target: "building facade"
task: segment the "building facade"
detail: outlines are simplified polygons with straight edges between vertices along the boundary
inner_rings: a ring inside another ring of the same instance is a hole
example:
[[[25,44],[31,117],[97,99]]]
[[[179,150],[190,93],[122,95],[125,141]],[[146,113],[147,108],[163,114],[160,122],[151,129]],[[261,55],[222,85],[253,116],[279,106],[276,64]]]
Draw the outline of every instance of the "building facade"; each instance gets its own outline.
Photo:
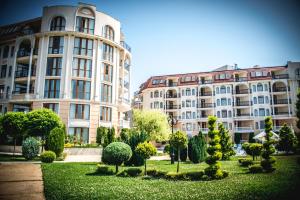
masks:
[[[131,48],[125,43],[120,22],[112,17],[96,10],[96,6],[79,3],[78,6],[58,6],[44,7],[42,17],[18,23],[0,27],[0,110],[3,114],[8,111],[28,111],[44,107],[51,109],[59,115],[68,129],[68,134],[75,135],[85,143],[95,142],[97,127],[101,126],[114,127],[118,130],[123,127],[129,127],[127,113],[130,109],[130,76]]]
[[[285,122],[296,130],[296,113],[295,106],[297,91],[300,85],[300,62],[288,62],[286,66],[266,67],[262,67],[256,66],[252,68],[242,69],[236,67],[225,66],[210,72],[168,75],[164,76],[155,76],[148,79],[140,88],[139,99],[142,103],[141,109],[158,109],[177,119],[177,123],[176,128],[184,131],[189,135],[197,134],[200,130],[205,134],[208,130],[207,117],[211,115],[218,117],[218,121],[223,123],[229,130],[237,143],[247,141],[250,133],[256,134],[264,129],[264,118],[267,116],[272,116],[274,125],[274,131],[278,131]]]

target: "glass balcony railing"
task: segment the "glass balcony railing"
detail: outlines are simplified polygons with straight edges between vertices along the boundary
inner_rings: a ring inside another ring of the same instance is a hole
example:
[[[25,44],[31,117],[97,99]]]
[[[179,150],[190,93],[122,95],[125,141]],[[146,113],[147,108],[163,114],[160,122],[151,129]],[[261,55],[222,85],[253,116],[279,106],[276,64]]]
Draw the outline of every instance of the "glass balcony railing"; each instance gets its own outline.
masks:
[[[123,41],[120,42],[120,43],[122,47],[123,47],[129,51],[130,52],[131,52],[131,48],[128,44]]]

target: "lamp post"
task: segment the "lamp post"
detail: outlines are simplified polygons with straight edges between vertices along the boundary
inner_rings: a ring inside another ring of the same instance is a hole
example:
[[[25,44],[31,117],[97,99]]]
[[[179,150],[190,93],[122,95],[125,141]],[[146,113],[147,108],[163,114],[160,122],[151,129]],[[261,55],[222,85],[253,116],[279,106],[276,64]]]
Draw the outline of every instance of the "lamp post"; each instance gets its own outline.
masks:
[[[173,116],[174,115],[170,115],[169,118],[169,123],[171,127],[172,133],[173,135],[174,131],[174,125],[176,125],[177,121]],[[172,151],[170,157],[171,155],[171,164],[174,164],[174,157],[175,159],[174,148],[172,147],[171,146],[170,144],[170,151],[171,149],[172,148]]]

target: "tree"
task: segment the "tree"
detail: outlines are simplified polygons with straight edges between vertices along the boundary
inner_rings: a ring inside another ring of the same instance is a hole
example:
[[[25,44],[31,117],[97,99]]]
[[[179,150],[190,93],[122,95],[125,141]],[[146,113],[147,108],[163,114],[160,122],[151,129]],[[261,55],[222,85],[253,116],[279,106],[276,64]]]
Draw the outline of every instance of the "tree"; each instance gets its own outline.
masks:
[[[145,166],[145,170],[144,172],[145,176],[147,175],[147,171],[146,162],[148,158],[149,160],[150,156],[152,156],[156,154],[157,150],[153,145],[154,144],[147,142],[142,143],[138,144],[138,145],[135,151],[136,151],[136,153],[144,159]]]
[[[205,160],[206,154],[206,143],[201,131],[200,131],[198,135],[196,135],[189,139],[188,146],[188,154],[189,160],[193,162],[194,163],[199,163]]]
[[[57,127],[51,130],[46,142],[48,149],[49,150],[53,151],[56,155],[56,157],[59,157],[63,151],[64,149],[64,144],[65,136],[63,128]]]
[[[179,171],[179,166],[180,154],[180,150],[186,148],[187,146],[188,141],[187,136],[184,132],[180,131],[178,131],[176,132],[172,134],[171,133],[170,140],[170,145],[177,149],[178,153],[177,154],[178,161],[177,159],[177,174]]]
[[[115,141],[115,128],[113,127],[111,128],[109,128],[108,131],[107,136],[107,140],[108,144],[107,145]]]
[[[297,122],[297,128],[300,129],[300,89],[298,89],[297,97],[296,106],[296,115],[298,119]]]
[[[104,141],[107,136],[108,130],[108,128],[106,127],[100,126],[102,127],[98,127],[97,129],[96,142],[100,145],[104,144]]]
[[[272,130],[273,126],[272,119],[271,117],[266,117],[265,120],[265,129],[266,137],[265,135],[266,140],[263,144],[263,148],[262,155],[263,160],[261,161],[261,165],[266,172],[271,172],[275,170],[275,167],[272,165],[274,165],[276,161],[274,157],[270,156],[275,152],[275,149],[273,145],[275,141],[271,138],[273,134],[272,135]]]
[[[133,110],[133,125],[139,132],[143,132],[147,134],[148,136],[148,140],[163,141],[167,140],[171,132],[168,122],[168,116],[164,113],[160,111],[154,110]]]
[[[219,162],[218,162],[222,157],[221,147],[220,142],[219,130],[216,129],[216,124],[217,118],[213,116],[209,116],[208,119],[208,126],[209,132],[208,130],[208,135],[210,139],[209,143],[209,147],[207,148],[207,152],[209,155],[206,159],[206,163],[210,166],[205,169],[205,174],[210,177],[215,178],[219,178],[223,177],[223,173],[220,168],[221,166]]]
[[[14,147],[13,156],[15,153],[15,149],[17,138],[20,137],[24,136],[24,135],[26,131],[25,126],[27,119],[26,114],[22,112],[9,112],[5,114],[2,119],[2,125],[4,134],[8,135],[12,137],[14,141]]]
[[[110,144],[103,150],[103,152],[102,161],[106,164],[116,165],[116,173],[118,173],[118,166],[119,166],[124,162],[129,160],[132,155],[132,151],[129,145],[126,144],[122,142],[114,142]]]
[[[122,128],[121,130],[120,137],[122,142],[127,143],[129,139],[130,135],[130,129],[128,128]]]
[[[57,127],[63,127],[63,124],[60,118],[56,113],[49,109],[38,109],[32,111],[27,114],[28,119],[26,123],[29,135],[34,136],[41,136],[43,141],[45,142],[50,133],[51,130]],[[46,151],[48,148],[46,145],[45,147]]]
[[[284,124],[279,131],[279,133],[280,139],[277,146],[278,148],[278,150],[285,151],[287,155],[289,152],[294,150],[297,144],[297,139],[293,132],[292,132],[291,128]]]
[[[248,142],[251,143],[255,143],[254,134],[254,132],[250,132],[249,137],[249,138]]]
[[[219,124],[218,128],[220,137],[220,141],[222,156],[222,160],[229,160],[230,158],[230,156],[235,155],[235,151],[233,149],[233,143],[231,142],[231,138],[229,134],[229,131],[226,129],[225,128],[222,123],[219,123]]]
[[[243,144],[242,147],[246,152],[247,154],[252,156],[254,162],[255,158],[257,159],[258,156],[260,156],[263,148],[263,145],[259,143],[247,143],[247,142]]]

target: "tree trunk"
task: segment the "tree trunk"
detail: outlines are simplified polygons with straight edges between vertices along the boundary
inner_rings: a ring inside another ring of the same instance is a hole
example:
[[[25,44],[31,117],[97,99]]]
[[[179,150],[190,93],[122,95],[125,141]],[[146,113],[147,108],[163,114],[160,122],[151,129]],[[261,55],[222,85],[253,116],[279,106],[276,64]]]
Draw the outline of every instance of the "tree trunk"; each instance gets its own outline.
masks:
[[[147,173],[146,162],[147,160],[145,158],[145,170],[144,174],[146,177]]]
[[[177,169],[177,174],[179,171],[179,165],[180,153],[180,149],[178,147],[178,156]]]
[[[118,172],[118,165],[116,165],[116,175]]]

